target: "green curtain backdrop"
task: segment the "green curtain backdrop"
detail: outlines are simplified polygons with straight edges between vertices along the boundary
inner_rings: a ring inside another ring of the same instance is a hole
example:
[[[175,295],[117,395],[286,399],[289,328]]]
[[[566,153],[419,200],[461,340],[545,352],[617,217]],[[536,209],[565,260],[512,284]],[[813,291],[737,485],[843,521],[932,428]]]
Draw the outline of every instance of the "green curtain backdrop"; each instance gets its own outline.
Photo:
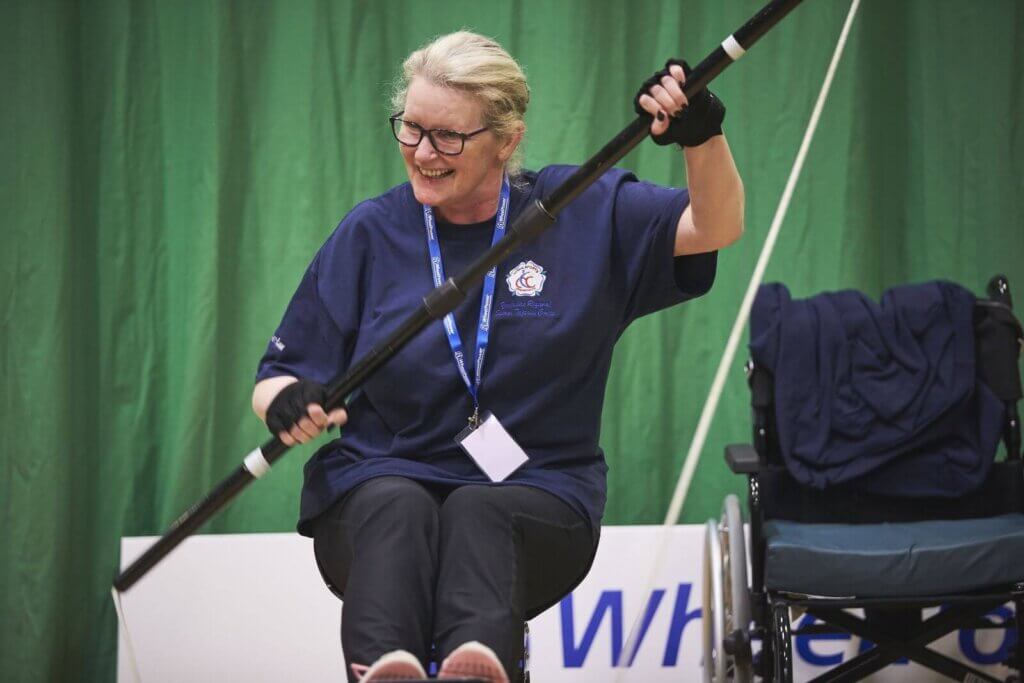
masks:
[[[757,9],[761,0],[420,2],[6,1],[0,5],[0,167],[2,362],[0,678],[11,681],[112,681],[117,629],[108,592],[122,536],[159,533],[265,437],[248,404],[255,365],[309,259],[337,222],[356,202],[405,180],[386,122],[389,86],[404,55],[436,35],[465,27],[495,36],[523,63],[532,86],[526,165],[583,161],[630,119],[634,88],[670,55],[698,60]],[[865,1],[767,275],[802,295],[850,286],[874,294],[902,282],[946,277],[979,290],[994,271],[1006,272],[1024,302],[1024,53],[1024,4],[1019,2]],[[747,233],[722,255],[716,286],[707,297],[636,323],[617,348],[601,434],[611,469],[607,523],[660,523],[751,270],[757,258],[848,8],[844,0],[806,3],[713,86],[729,108],[725,127],[747,190]],[[742,488],[721,463],[722,445],[745,439],[750,428],[740,354],[725,391],[683,517],[690,523],[716,514],[723,494]],[[288,531],[294,527],[302,466],[313,446],[292,453],[205,529],[209,532]],[[684,185],[680,155],[646,143],[622,162],[650,181]]]

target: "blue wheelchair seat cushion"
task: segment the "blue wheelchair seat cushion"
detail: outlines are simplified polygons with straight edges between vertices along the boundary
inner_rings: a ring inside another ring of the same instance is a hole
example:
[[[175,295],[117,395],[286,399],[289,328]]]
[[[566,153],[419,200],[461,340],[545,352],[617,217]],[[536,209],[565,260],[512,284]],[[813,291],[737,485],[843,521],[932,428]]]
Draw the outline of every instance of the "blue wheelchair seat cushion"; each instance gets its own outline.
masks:
[[[988,518],[871,524],[813,524],[776,520],[766,522],[763,528],[766,543],[765,584],[768,589],[813,596],[870,598],[939,596],[957,594],[1024,581],[1024,514],[1013,513]]]

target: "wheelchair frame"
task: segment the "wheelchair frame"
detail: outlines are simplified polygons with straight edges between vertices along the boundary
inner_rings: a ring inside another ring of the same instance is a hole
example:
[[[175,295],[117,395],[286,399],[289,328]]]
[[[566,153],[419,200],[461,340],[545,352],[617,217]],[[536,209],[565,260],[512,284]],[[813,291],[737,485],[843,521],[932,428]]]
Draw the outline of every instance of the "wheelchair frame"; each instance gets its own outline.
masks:
[[[985,517],[1010,511],[1024,513],[1024,463],[1021,459],[1021,433],[1016,401],[1022,396],[1016,358],[1024,344],[1024,334],[1012,313],[1012,303],[1005,277],[995,276],[988,285],[989,300],[979,299],[975,310],[998,307],[989,318],[1000,318],[996,343],[1001,353],[993,360],[979,354],[979,373],[1005,403],[1003,440],[1008,458],[994,464],[988,480],[970,501],[950,512],[948,502],[885,498],[861,492],[812,491],[789,476],[780,454],[774,426],[773,379],[768,371],[748,361],[746,369],[752,396],[753,444],[727,445],[724,456],[731,472],[748,476],[749,521],[751,582],[746,581],[746,558],[736,551],[734,539],[744,539],[737,496],[726,497],[721,520],[709,520],[706,526],[704,570],[704,681],[749,681],[756,675],[767,681],[793,681],[792,636],[849,633],[876,644],[812,680],[833,682],[858,681],[904,657],[957,681],[996,681],[1001,680],[926,647],[929,643],[959,628],[1017,629],[1017,641],[1004,665],[1019,672],[1008,680],[1019,681],[1024,665],[1024,581],[972,593],[907,598],[828,598],[791,594],[764,587],[766,548],[763,527],[767,519],[791,519],[806,523],[850,521],[836,518],[835,507],[866,511],[853,522],[916,521],[927,519]],[[1015,603],[1015,619],[1000,623],[985,618],[986,613],[1008,602]],[[794,630],[789,615],[796,609],[821,621]],[[776,506],[765,493],[786,492],[789,502]],[[936,615],[921,619],[922,608],[943,607]],[[753,655],[752,641],[760,640],[761,652]],[[866,610],[863,618],[846,611],[853,608]],[[975,331],[980,335],[979,316],[975,315]],[[991,343],[992,329],[985,331]],[[883,498],[884,508],[874,502]]]

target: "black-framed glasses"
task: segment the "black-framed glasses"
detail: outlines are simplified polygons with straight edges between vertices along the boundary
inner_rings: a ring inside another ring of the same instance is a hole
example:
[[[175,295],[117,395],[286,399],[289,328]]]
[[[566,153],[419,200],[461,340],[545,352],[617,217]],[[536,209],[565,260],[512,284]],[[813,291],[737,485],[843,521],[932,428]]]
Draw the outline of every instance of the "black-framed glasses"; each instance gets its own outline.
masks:
[[[444,129],[426,129],[415,123],[401,119],[403,111],[395,114],[389,118],[394,136],[400,144],[410,147],[417,147],[425,134],[438,153],[448,156],[460,155],[464,149],[466,141],[489,129],[484,127],[469,133],[465,133]]]

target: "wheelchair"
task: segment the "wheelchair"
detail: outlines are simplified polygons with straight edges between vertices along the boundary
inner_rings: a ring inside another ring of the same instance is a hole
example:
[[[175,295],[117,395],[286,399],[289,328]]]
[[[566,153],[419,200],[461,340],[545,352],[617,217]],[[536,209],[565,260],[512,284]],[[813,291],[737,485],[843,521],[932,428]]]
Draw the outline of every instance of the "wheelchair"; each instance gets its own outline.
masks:
[[[749,542],[745,536],[742,508],[736,495],[725,498],[720,518],[709,520],[705,527],[703,570],[703,681],[793,681],[793,637],[800,635],[855,635],[872,644],[813,680],[855,682],[905,658],[957,681],[1001,680],[928,648],[930,643],[960,628],[1016,630],[1017,638],[1003,664],[1013,672],[1005,681],[1019,681],[1024,662],[1024,468],[1017,403],[1022,394],[1018,358],[1024,345],[1024,333],[1014,315],[1007,279],[997,275],[988,283],[987,298],[976,299],[973,318],[977,381],[986,383],[1002,407],[1000,439],[1006,450],[1006,459],[994,461],[981,486],[959,498],[902,497],[843,484],[818,488],[799,482],[787,468],[780,449],[772,373],[750,361],[745,367],[752,397],[753,443],[726,446],[725,459],[732,473],[748,477]],[[985,615],[1011,602],[1016,616],[999,621]],[[791,614],[811,615],[796,627]]]

